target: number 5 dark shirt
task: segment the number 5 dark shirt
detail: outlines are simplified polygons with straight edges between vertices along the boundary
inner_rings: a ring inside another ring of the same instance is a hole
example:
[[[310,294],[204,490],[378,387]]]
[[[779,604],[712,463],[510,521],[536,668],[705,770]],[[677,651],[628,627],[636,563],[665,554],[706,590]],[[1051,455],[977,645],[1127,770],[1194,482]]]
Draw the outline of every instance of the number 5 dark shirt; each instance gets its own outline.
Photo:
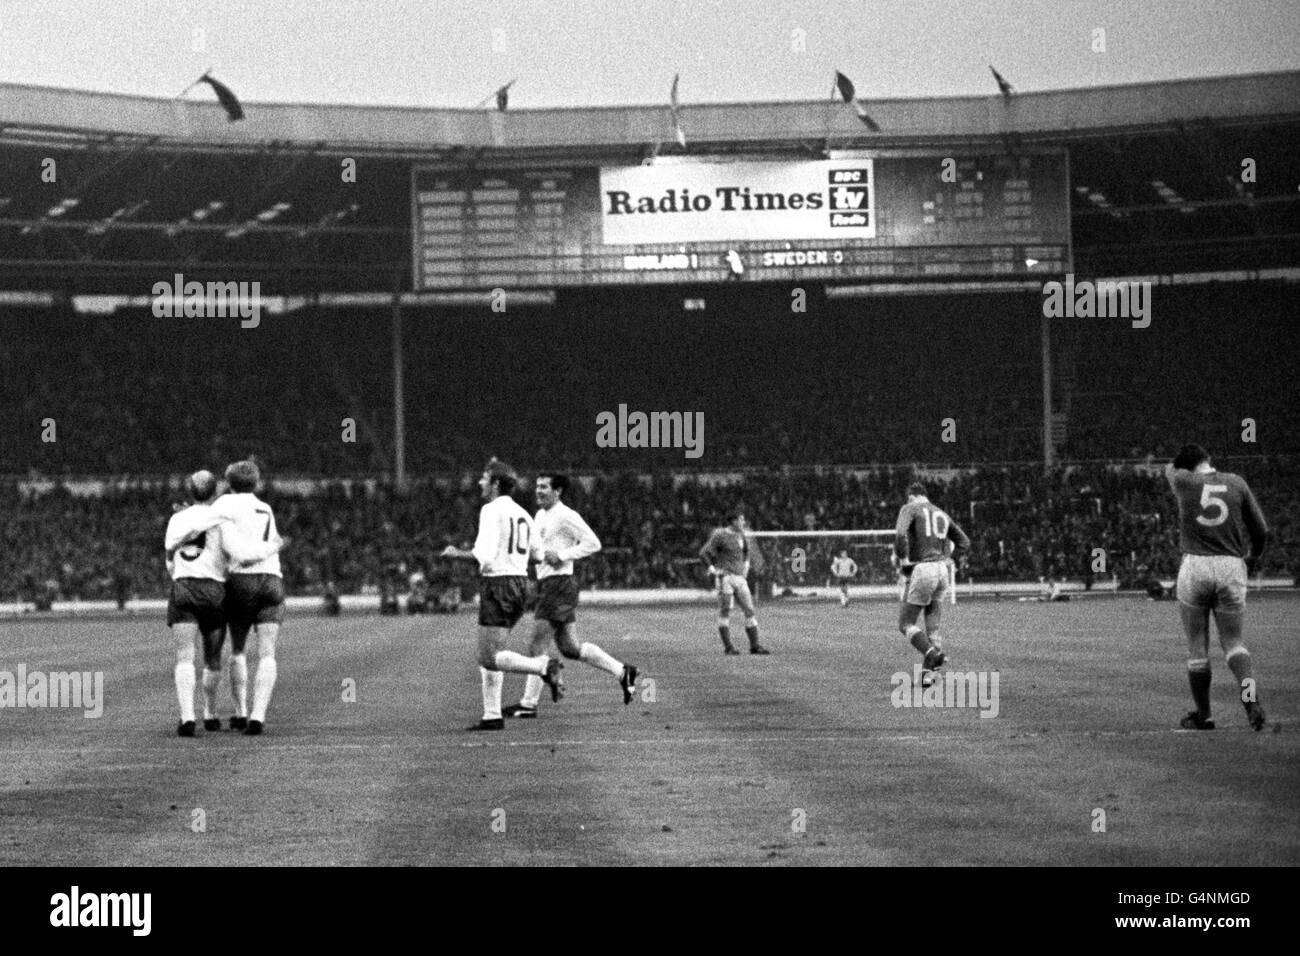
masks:
[[[1226,555],[1244,558],[1257,557],[1262,553],[1267,535],[1267,525],[1261,509],[1245,480],[1235,474],[1217,471],[1195,472],[1175,468],[1166,466],[1166,475],[1178,501],[1179,513],[1180,548],[1184,554],[1203,555]]]

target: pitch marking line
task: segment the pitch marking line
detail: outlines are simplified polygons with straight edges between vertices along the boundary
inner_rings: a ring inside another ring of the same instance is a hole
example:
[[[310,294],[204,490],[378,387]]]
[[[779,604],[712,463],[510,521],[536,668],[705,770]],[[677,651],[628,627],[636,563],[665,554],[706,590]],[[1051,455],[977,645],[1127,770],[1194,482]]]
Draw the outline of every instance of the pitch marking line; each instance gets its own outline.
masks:
[[[295,742],[250,744],[244,753],[263,751],[422,750],[432,748],[478,749],[483,748],[571,747],[701,745],[725,746],[747,744],[850,743],[930,741],[969,741],[973,734],[877,734],[790,736],[754,736],[621,739],[579,739],[476,741],[442,741],[345,743]],[[1212,733],[1178,728],[1157,730],[1020,732],[986,739],[1005,742],[1027,739],[1094,737],[1163,737],[1168,735],[1221,737],[1227,735],[1256,734],[1244,727],[1219,730]],[[140,746],[84,747],[75,748],[34,748],[31,753],[45,755],[93,757],[98,754],[139,753]],[[228,754],[236,751],[224,750],[206,752]],[[26,748],[10,748],[21,752]]]

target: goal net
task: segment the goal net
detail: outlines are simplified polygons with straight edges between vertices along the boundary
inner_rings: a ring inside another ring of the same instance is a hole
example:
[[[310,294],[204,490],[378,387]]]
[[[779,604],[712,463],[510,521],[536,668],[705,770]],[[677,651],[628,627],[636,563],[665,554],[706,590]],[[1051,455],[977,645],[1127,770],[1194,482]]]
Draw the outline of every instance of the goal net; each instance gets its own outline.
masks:
[[[869,585],[893,585],[898,580],[897,572],[891,563],[895,535],[894,528],[880,530],[746,531],[747,536],[755,553],[751,562],[761,593],[779,596],[788,591],[801,593],[838,587],[838,580],[834,574],[833,563],[842,553],[852,561],[850,587]]]

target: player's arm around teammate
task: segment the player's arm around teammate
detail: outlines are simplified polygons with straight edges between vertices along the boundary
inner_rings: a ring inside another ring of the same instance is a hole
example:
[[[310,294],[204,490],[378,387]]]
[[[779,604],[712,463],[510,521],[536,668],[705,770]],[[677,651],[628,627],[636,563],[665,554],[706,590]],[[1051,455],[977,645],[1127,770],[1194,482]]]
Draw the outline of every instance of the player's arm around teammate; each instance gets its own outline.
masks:
[[[199,471],[187,478],[187,488],[194,503],[170,516],[164,538],[164,550],[169,577],[172,581],[167,610],[167,623],[172,632],[175,654],[174,680],[180,711],[179,736],[193,737],[195,733],[195,638],[203,638],[205,662],[214,651],[219,658],[226,625],[224,609],[226,565],[220,542],[222,536],[215,529],[225,520],[210,505],[217,488],[216,478],[209,471]],[[205,706],[205,730],[219,729],[210,710]]]
[[[231,728],[255,737],[263,732],[266,714],[278,677],[277,645],[280,625],[283,620],[285,595],[279,554],[286,541],[278,533],[273,509],[256,495],[261,485],[260,467],[251,459],[231,463],[224,472],[230,491],[216,502],[215,508],[232,519],[228,525],[223,525],[222,542],[228,561],[226,608],[231,640],[230,673],[232,699],[235,705],[235,715],[231,720]],[[258,634],[258,665],[253,684],[253,703],[250,711],[247,706],[248,670],[245,646],[249,634],[255,626]]]

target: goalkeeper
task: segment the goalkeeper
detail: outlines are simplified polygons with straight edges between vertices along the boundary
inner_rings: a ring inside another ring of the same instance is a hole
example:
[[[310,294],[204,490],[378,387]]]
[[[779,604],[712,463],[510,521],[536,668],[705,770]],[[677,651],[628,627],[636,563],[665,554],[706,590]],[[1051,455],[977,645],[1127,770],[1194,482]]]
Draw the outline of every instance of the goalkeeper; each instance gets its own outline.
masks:
[[[759,641],[758,627],[753,600],[747,580],[749,569],[749,552],[745,529],[746,525],[743,510],[736,507],[728,515],[728,525],[714,530],[699,553],[714,579],[719,602],[717,625],[724,647],[724,654],[733,655],[741,653],[732,644],[730,633],[730,614],[733,601],[738,602],[745,617],[745,629],[749,642],[751,654],[764,655],[771,653]]]

